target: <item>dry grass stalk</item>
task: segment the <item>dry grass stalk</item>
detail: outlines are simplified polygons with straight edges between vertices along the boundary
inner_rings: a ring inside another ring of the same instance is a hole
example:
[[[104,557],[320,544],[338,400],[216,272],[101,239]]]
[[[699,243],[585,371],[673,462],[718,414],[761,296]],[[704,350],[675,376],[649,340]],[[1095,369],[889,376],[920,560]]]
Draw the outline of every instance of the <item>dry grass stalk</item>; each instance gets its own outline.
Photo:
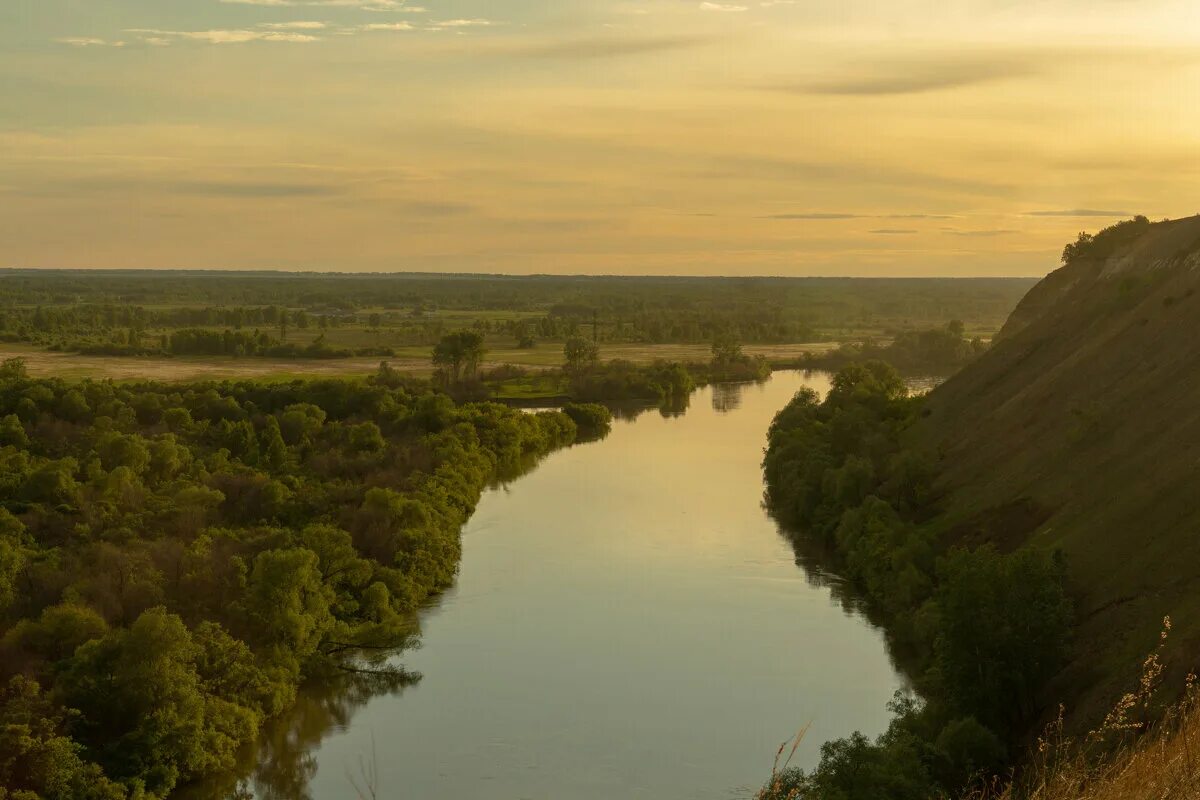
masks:
[[[1090,732],[1081,744],[1064,735],[1062,711],[1040,739],[1033,762],[1018,780],[1004,787],[990,787],[973,792],[965,800],[1200,800],[1200,695],[1193,675],[1188,675],[1184,697],[1153,726],[1146,719],[1163,671],[1158,650],[1145,660],[1137,689],[1121,697],[1098,730]],[[1170,619],[1165,619],[1159,649],[1170,631]]]

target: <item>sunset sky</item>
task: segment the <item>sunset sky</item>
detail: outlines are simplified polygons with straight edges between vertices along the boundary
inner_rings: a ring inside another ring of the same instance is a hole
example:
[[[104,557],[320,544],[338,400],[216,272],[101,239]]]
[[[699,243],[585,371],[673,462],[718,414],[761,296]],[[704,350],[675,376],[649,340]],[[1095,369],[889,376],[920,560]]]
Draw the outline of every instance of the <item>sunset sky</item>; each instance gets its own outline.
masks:
[[[756,275],[1041,275],[1053,268],[1065,240],[1134,213],[1176,217],[1200,212],[1200,4],[1193,0],[753,0],[174,0],[1,0],[0,5],[0,266]]]

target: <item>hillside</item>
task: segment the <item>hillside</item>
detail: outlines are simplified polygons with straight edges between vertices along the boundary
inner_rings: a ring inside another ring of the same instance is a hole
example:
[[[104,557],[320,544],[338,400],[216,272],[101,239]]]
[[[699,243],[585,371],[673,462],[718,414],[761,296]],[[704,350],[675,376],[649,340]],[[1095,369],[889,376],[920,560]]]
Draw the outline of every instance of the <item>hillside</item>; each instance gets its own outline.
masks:
[[[1015,310],[992,349],[931,394],[925,417],[910,435],[941,455],[944,511],[939,524],[952,541],[973,545],[990,541],[1006,552],[1028,541],[1066,553],[1079,622],[1070,666],[1048,690],[1047,697],[1064,699],[1080,723],[1092,723],[1136,670],[1142,656],[1153,647],[1162,618],[1169,614],[1176,625],[1167,654],[1168,680],[1200,665],[1200,291],[1200,216],[1158,223],[1132,221],[1068,247],[1068,263],[1033,288]]]

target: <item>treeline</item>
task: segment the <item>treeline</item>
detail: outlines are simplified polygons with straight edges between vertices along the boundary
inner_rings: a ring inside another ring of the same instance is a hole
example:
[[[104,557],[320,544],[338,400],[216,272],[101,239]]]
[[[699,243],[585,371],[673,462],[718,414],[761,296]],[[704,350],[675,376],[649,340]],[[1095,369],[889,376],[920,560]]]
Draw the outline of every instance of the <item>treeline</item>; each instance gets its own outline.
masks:
[[[1064,265],[1069,265],[1077,261],[1087,259],[1105,259],[1119,247],[1132,242],[1144,235],[1150,229],[1152,222],[1142,214],[1131,219],[1122,221],[1099,231],[1095,236],[1082,231],[1078,236],[1076,241],[1065,246],[1061,260]]]
[[[518,471],[543,454],[573,441],[580,426],[602,433],[605,412],[589,408],[526,415],[493,403],[456,405],[445,395],[384,369],[368,381],[330,380],[276,384],[236,382],[177,385],[33,380],[15,359],[0,366],[0,798],[15,800],[152,800],[202,776],[233,768],[238,749],[254,739],[264,721],[292,704],[300,680],[334,670],[367,671],[403,681],[403,672],[387,666],[387,656],[413,636],[412,611],[453,580],[460,555],[459,531],[489,481]]]
[[[910,657],[921,700],[898,696],[890,729],[873,742],[860,734],[824,744],[819,766],[810,772],[790,768],[776,775],[760,796],[766,800],[886,797],[892,800],[916,800],[953,795],[973,780],[998,774],[1008,762],[1010,753],[1040,714],[1039,691],[1063,663],[1072,616],[1064,585],[1064,565],[1056,555],[1027,548],[1004,554],[989,548],[959,549],[942,541],[935,528],[937,463],[933,456],[905,445],[903,433],[921,410],[923,398],[908,396],[904,383],[890,366],[875,362],[848,366],[838,373],[824,402],[811,389],[802,390],[772,422],[764,465],[769,508],[802,543],[809,536],[833,550],[840,569],[887,621],[889,633]]]
[[[180,328],[277,329],[285,320],[290,327],[385,327],[408,344],[431,344],[447,330],[436,312],[457,312],[459,324],[493,336],[561,341],[583,333],[603,342],[706,343],[722,330],[735,328],[747,343],[815,341],[833,331],[861,328],[914,329],[957,315],[976,326],[997,329],[1033,281],[1021,279],[960,279],[676,278],[441,275],[416,274],[362,275],[140,271],[62,271],[0,270],[0,336],[63,342],[106,341],[100,334],[120,329],[154,333]],[[511,312],[522,318],[500,319],[496,312]]]
[[[944,327],[922,330],[897,332],[889,345],[879,345],[869,341],[857,344],[846,344],[828,352],[806,354],[799,362],[799,366],[815,369],[837,370],[849,364],[875,360],[886,362],[907,375],[924,373],[944,375],[954,372],[987,350],[987,344],[979,337],[967,338],[962,321],[954,320]]]

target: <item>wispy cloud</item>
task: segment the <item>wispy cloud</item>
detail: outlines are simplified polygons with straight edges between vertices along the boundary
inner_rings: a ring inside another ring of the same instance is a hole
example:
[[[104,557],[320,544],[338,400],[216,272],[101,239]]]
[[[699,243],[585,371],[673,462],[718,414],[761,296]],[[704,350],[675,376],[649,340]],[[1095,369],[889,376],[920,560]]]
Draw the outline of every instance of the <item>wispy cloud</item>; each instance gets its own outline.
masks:
[[[1132,217],[1134,214],[1128,211],[1116,211],[1089,209],[1071,209],[1067,210],[1046,210],[1026,212],[1024,216],[1035,217]]]
[[[482,18],[471,18],[469,19],[455,19],[439,21],[431,24],[435,27],[455,28],[470,27],[488,27],[497,24],[491,20]]]
[[[319,41],[319,37],[308,34],[273,30],[222,29],[199,31],[176,31],[152,29],[127,29],[127,33],[138,35],[146,42],[154,44],[163,44],[178,40],[196,41],[214,44],[234,44],[258,41],[296,43],[307,43]]]
[[[748,6],[713,2],[701,2],[700,5],[701,10],[723,12],[744,12],[748,10]]]
[[[869,231],[869,233],[877,235],[909,235],[918,233],[919,232],[915,229],[882,228]]]
[[[208,181],[178,182],[168,188],[176,193],[250,199],[321,197],[337,195],[341,193],[341,187],[322,184],[247,183]]]
[[[425,13],[426,9],[419,6],[410,6],[401,0],[219,0],[221,4],[262,6],[273,7],[294,7],[301,6],[357,8],[376,11],[397,11],[407,13]]]
[[[318,21],[291,21],[289,22],[260,23],[259,27],[266,28],[273,30],[321,30],[328,27],[326,23]]]
[[[981,238],[1002,236],[1014,234],[1019,232],[1011,229],[991,229],[971,230],[943,229],[943,232],[948,235],[964,237],[977,237]]]
[[[968,56],[950,55],[942,57],[911,59],[895,59],[847,67],[847,74],[773,87],[780,90],[815,94],[842,95],[898,95],[922,93],[969,86],[1034,75],[1041,71],[1040,65],[1016,56]]]
[[[656,36],[631,38],[611,37],[598,37],[530,42],[505,48],[507,54],[518,57],[543,58],[587,59],[616,57],[697,47],[713,41],[712,37],[702,36]]]
[[[54,40],[55,42],[76,47],[124,47],[126,43],[123,41],[109,41],[104,39],[91,37],[62,37]]]
[[[837,220],[860,219],[864,217],[858,214],[844,213],[818,212],[812,212],[810,213],[783,213],[760,216],[759,219],[782,220]]]
[[[353,32],[354,30],[368,32],[391,31],[410,31],[415,30],[415,26],[410,23],[403,21],[391,23],[372,23],[366,24],[350,29],[343,29],[344,31]]]
[[[924,220],[929,219],[942,220],[955,218],[950,215],[938,214],[916,213],[870,214],[863,214],[832,212],[804,212],[802,213],[783,213],[760,216],[759,219],[789,220],[831,220],[864,219]]]

